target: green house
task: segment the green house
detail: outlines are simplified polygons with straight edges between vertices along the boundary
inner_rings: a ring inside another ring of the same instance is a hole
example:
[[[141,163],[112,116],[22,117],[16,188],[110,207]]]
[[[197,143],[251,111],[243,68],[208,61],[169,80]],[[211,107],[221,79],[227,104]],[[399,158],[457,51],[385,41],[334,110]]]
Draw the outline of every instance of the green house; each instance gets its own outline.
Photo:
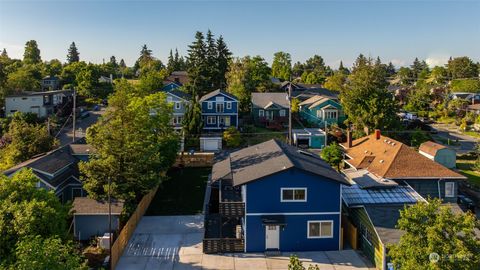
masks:
[[[300,108],[299,109],[300,117],[305,121],[312,125],[319,127],[324,127],[325,125],[340,124],[344,122],[346,118],[338,99],[326,96],[316,95],[304,101],[299,104]]]
[[[271,93],[251,93],[251,115],[255,124],[255,125],[265,127],[276,127],[280,128],[287,124],[288,124],[289,102],[286,93],[279,92]]]
[[[310,148],[319,149],[324,147],[325,145],[325,137],[326,135],[324,131],[320,129],[314,128],[306,128],[304,129],[293,129],[292,131],[293,141],[295,146],[303,148]]]

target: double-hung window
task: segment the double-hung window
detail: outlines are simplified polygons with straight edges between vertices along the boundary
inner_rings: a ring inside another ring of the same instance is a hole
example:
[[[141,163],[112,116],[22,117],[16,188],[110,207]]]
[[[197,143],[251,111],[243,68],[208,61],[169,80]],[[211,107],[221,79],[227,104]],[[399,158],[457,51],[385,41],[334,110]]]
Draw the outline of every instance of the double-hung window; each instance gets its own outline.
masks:
[[[227,109],[231,109],[232,107],[232,102],[226,102],[226,107]]]
[[[307,200],[307,188],[281,188],[281,202],[306,202]]]
[[[307,238],[333,238],[333,221],[329,220],[327,221],[308,221],[307,236]]]
[[[211,102],[207,102],[208,105],[207,106],[209,110],[213,108],[213,103]]]
[[[224,103],[218,103],[217,101],[216,106],[216,112],[219,113],[223,113],[224,111]]]
[[[454,197],[454,187],[455,183],[453,182],[445,182],[445,197]]]
[[[281,117],[285,117],[286,115],[286,111],[283,109],[279,111],[279,116]]]

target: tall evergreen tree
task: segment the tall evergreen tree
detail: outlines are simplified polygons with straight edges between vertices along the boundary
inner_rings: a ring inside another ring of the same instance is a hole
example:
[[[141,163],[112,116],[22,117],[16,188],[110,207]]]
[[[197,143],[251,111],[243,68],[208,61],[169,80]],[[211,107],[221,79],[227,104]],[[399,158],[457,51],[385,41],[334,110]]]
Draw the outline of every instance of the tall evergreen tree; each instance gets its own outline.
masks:
[[[396,72],[395,66],[391,63],[393,62],[389,62],[387,66],[386,72],[387,70],[387,76],[390,77],[394,76]]]
[[[174,59],[172,50],[170,50],[167,63],[167,69],[169,72],[170,73],[174,71],[175,65],[175,59]]]
[[[121,59],[119,65],[121,68],[126,68],[126,65],[124,59]]]
[[[339,66],[338,71],[346,75],[349,75],[350,73],[349,69],[345,67],[344,68],[343,61],[340,61],[340,65]]]
[[[109,63],[114,67],[118,67],[117,60],[116,62],[116,58],[115,56],[111,56],[110,59]]]
[[[9,58],[8,55],[8,54],[5,48],[2,50],[1,56],[0,54],[0,57],[5,58]]]
[[[412,74],[414,78],[418,78],[419,74],[424,70],[428,69],[428,66],[425,61],[421,61],[417,58],[415,58],[411,67]]]
[[[356,71],[359,67],[360,68],[364,67],[368,65],[370,60],[366,58],[363,54],[360,54],[357,58],[353,65],[352,69],[352,73]]]
[[[224,41],[223,37],[220,35],[216,43],[217,54],[216,57],[217,69],[217,73],[215,82],[216,84],[215,86],[219,88],[225,88],[226,86],[226,73],[228,72],[228,68],[229,62],[231,59],[232,54],[228,48],[226,43]]]
[[[208,77],[210,80],[210,82],[212,89],[217,87],[218,67],[217,57],[217,53],[216,42],[214,36],[210,30],[208,30],[206,36],[206,41],[205,39],[206,47],[206,61],[208,68]]]
[[[29,64],[34,64],[41,63],[41,61],[40,50],[39,50],[37,42],[35,40],[31,40],[26,42],[24,54],[24,60],[23,58],[24,63]]]
[[[72,42],[68,50],[67,58],[67,62],[70,64],[75,62],[79,62],[80,58],[79,57],[79,53],[77,48],[75,42]]]
[[[190,93],[193,94],[203,95],[211,90],[211,84],[208,77],[209,75],[209,68],[206,59],[207,49],[204,36],[202,32],[197,31],[195,35],[195,41],[189,46],[188,53],[188,64],[187,69],[190,79],[189,85],[187,87]]]

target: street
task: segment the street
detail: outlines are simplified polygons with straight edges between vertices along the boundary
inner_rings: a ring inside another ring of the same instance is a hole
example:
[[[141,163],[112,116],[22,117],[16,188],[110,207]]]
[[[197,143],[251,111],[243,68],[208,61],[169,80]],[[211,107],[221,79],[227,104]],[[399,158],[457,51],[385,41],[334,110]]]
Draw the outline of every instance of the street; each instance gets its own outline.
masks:
[[[464,154],[472,151],[475,149],[476,145],[480,140],[476,138],[467,135],[461,134],[458,132],[457,128],[451,125],[443,124],[432,124],[431,127],[439,131],[435,135],[445,140],[449,140],[452,142],[458,141],[459,145],[452,145],[449,147],[453,149],[459,154]]]
[[[95,123],[101,115],[102,116],[105,112],[105,108],[101,106],[99,111],[89,111],[90,114],[91,115],[83,119],[77,119],[76,124],[76,135],[75,133],[76,139],[85,137],[86,133],[86,129]],[[58,138],[60,142],[60,146],[63,146],[72,143],[73,137],[73,128],[70,124],[70,126],[66,127],[62,130],[57,138]]]

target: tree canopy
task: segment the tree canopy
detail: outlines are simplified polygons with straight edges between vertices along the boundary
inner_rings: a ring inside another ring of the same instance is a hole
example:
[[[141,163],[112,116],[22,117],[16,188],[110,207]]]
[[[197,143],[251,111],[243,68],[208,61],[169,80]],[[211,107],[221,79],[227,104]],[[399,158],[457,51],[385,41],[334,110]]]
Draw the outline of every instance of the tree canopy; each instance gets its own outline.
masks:
[[[77,48],[75,42],[72,42],[68,50],[67,58],[67,62],[70,64],[75,62],[79,62],[80,61],[78,49]]]
[[[41,59],[40,52],[37,42],[35,40],[31,40],[27,42],[26,43],[25,48],[23,61],[27,64],[36,64],[41,63]]]
[[[284,81],[290,80],[291,74],[292,73],[291,58],[290,54],[285,52],[278,52],[274,54],[274,56],[272,66],[272,76]]]

